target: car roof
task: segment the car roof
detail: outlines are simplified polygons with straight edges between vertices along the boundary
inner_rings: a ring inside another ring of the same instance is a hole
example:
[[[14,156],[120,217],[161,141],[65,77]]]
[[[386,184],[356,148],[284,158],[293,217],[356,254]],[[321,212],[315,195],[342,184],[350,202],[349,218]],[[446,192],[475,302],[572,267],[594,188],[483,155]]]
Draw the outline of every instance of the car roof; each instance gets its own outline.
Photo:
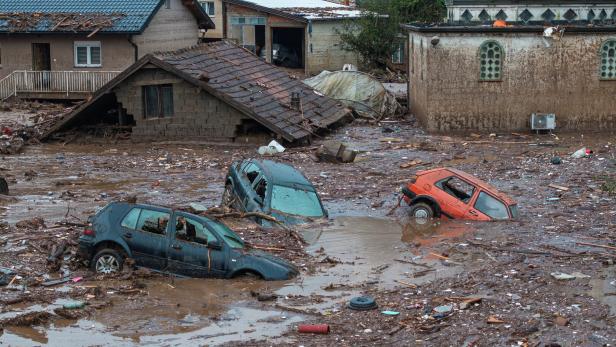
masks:
[[[269,160],[250,159],[250,161],[258,165],[262,169],[264,173],[270,180],[272,184],[288,186],[299,185],[308,190],[312,191],[316,191],[312,184],[301,172],[290,165]]]
[[[191,213],[186,211],[180,210],[175,210],[171,208],[163,206],[149,204],[139,203],[117,202],[112,202],[108,205],[124,205],[130,208],[148,208],[156,210],[159,209],[164,210],[171,214],[175,212],[179,212],[201,220],[207,222],[217,222],[213,220],[204,216]]]
[[[423,175],[432,173],[440,171],[448,171],[474,184],[480,188],[488,192],[493,195],[502,200],[509,205],[513,205],[516,204],[516,201],[507,195],[501,192],[496,188],[484,181],[476,177],[461,170],[453,168],[445,167],[427,170],[419,171],[418,170],[417,175]]]

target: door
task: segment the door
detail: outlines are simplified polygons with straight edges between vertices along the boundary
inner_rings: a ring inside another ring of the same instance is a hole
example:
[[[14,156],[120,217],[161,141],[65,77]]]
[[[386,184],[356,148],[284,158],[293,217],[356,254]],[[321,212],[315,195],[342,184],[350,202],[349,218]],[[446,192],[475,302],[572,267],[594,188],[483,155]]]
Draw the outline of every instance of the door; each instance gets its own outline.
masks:
[[[211,254],[214,250],[208,248],[208,241],[217,239],[212,232],[205,227],[204,224],[188,215],[183,213],[175,213],[173,221],[173,231],[168,252],[168,269],[170,272],[189,277],[216,277],[216,272],[211,270],[213,265]]]
[[[33,79],[36,90],[40,90],[43,91],[49,89],[50,85],[50,72],[51,68],[50,47],[50,43],[32,43],[32,67],[33,71],[41,71],[39,77],[37,73]]]
[[[253,187],[263,174],[261,169],[255,164],[251,162],[245,165],[240,174],[239,181],[236,190],[239,199],[244,210],[250,212],[259,210],[257,203],[255,200],[256,194]]]
[[[446,193],[444,194],[438,194],[438,202],[441,209],[449,218],[464,218],[469,212],[470,204],[473,197],[477,190],[475,186],[456,176],[451,176],[439,181],[434,186]]]
[[[164,270],[167,264],[167,257],[168,239],[167,237],[170,214],[163,210],[156,210],[136,207],[129,211],[122,221],[121,226],[121,236],[126,243],[133,254],[133,258],[138,266],[142,266],[159,270]]]

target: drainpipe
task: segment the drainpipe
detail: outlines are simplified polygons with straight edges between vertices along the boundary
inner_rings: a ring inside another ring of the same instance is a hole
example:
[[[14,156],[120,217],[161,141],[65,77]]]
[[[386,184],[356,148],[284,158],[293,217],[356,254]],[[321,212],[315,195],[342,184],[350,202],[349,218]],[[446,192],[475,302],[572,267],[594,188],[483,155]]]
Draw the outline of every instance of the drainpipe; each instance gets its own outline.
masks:
[[[139,54],[138,47],[133,41],[132,39],[132,35],[129,35],[128,38],[128,42],[133,46],[134,50],[134,62],[137,62],[139,58]]]

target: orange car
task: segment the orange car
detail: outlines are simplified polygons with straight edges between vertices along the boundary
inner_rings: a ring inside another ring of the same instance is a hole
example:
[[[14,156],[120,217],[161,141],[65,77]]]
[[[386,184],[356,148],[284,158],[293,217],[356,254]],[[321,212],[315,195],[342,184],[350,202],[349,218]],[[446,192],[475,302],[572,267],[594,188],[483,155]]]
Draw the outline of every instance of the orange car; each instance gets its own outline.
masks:
[[[417,172],[408,185],[402,188],[403,198],[411,208],[411,215],[417,218],[428,218],[445,216],[454,219],[466,219],[483,221],[512,219],[517,217],[518,213],[516,202],[485,182],[460,170],[449,168],[437,168]]]

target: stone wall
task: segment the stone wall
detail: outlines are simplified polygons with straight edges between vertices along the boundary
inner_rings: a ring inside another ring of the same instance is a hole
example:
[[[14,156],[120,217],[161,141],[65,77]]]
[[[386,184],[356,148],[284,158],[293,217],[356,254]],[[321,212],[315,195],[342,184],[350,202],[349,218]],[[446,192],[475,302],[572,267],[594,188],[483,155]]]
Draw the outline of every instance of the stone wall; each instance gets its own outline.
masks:
[[[136,140],[163,140],[188,142],[193,141],[233,141],[237,134],[238,126],[248,118],[235,109],[204,91],[181,79],[158,68],[146,67],[135,73],[112,91],[116,94],[117,100],[128,115],[132,115],[136,123],[132,131],[132,138]],[[143,85],[171,84],[173,88],[173,97],[174,113],[172,117],[160,118],[144,118],[143,101]]]
[[[530,129],[530,113],[556,113],[557,129],[584,130],[595,130],[616,129],[616,80],[603,80],[599,79],[600,61],[599,50],[607,39],[616,39],[615,34],[580,34],[566,32],[560,41],[545,39],[538,33],[439,33],[439,42],[435,47],[429,42],[435,34],[411,31],[409,37],[409,96],[411,111],[429,131],[505,131]],[[486,40],[496,40],[505,50],[502,80],[488,82],[479,80],[479,47]]]

